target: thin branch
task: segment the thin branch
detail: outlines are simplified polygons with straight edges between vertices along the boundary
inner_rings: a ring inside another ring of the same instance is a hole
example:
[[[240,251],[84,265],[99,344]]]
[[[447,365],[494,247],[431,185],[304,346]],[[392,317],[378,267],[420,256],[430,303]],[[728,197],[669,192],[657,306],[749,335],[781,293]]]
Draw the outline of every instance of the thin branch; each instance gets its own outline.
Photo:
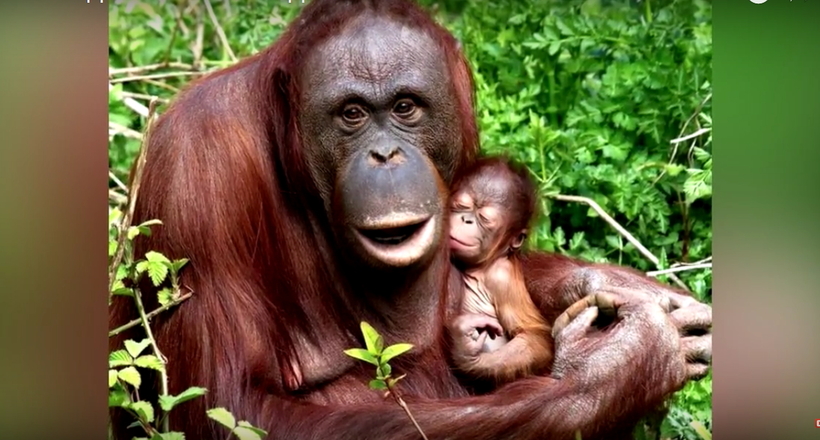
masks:
[[[646,275],[651,277],[655,277],[659,275],[670,274],[678,272],[688,271],[690,270],[709,269],[713,268],[711,263],[705,263],[703,264],[695,264],[684,266],[671,267],[668,269],[647,272]]]
[[[114,202],[117,205],[123,205],[127,203],[127,196],[121,194],[117,192],[112,189],[109,189],[109,200]]]
[[[684,142],[688,140],[696,138],[702,135],[711,131],[711,128],[702,128],[688,135],[671,140],[670,143],[676,144],[679,143]]]
[[[551,196],[557,200],[587,204],[594,210],[609,224],[620,233],[623,237],[637,248],[639,252],[652,262],[657,267],[660,269],[660,260],[644,246],[630,233],[601,208],[599,204],[590,198],[580,196],[562,195],[559,194]],[[690,291],[685,284],[673,274],[669,274],[669,278],[686,291]]]
[[[688,266],[697,265],[710,262],[714,259],[711,256],[704,259],[694,262],[678,262],[671,265],[669,266],[671,267]]]
[[[149,116],[149,111],[148,107],[137,101],[132,98],[124,97],[123,102],[126,106],[133,110],[142,116],[147,117]],[[109,92],[113,90],[113,86],[111,81],[109,81]]]
[[[128,189],[127,187],[113,172],[109,170],[109,178],[114,181],[116,185],[122,189],[126,194],[128,193]]]
[[[168,62],[166,63],[160,63],[142,66],[136,66],[124,68],[113,68],[109,66],[109,77],[121,75],[129,75],[142,74],[148,72],[165,68],[196,70],[194,66],[191,64],[176,62]]]
[[[180,304],[191,297],[193,293],[189,292],[182,295],[176,299],[146,314],[146,318],[149,320],[155,316],[167,310]],[[120,333],[138,325],[142,322],[142,318],[137,318],[109,332],[108,336],[110,338]]]
[[[211,4],[210,0],[203,0],[210,18],[212,22],[216,29],[217,33],[224,48],[231,60],[235,63],[238,59],[232,50],[230,44],[224,31],[218,20]]]
[[[154,74],[131,76],[122,77],[109,80],[111,84],[146,80],[153,79],[161,79],[186,76],[201,76],[206,74],[208,72],[194,71],[178,71],[176,72],[170,72]]]
[[[160,103],[166,104],[171,101],[165,98],[161,98],[155,95],[136,93],[126,91],[122,91],[122,96],[127,97],[149,101],[156,99]]]
[[[142,133],[119,124],[109,121],[109,135],[113,135],[120,134],[138,140],[142,140],[143,137]]]
[[[409,408],[405,402],[397,393],[391,386],[390,392],[398,404],[405,412],[413,424],[424,440],[428,440],[427,436],[423,431],[410,411]]]

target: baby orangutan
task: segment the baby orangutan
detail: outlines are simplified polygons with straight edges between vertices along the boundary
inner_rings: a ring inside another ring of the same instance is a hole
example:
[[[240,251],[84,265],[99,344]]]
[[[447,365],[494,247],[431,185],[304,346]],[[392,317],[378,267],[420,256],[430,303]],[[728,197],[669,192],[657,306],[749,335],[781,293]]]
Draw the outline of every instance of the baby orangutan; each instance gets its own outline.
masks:
[[[553,342],[550,331],[551,327],[535,306],[526,288],[519,258],[520,249],[525,240],[529,224],[535,212],[537,193],[526,169],[499,158],[481,158],[466,176],[455,184],[451,200],[450,237],[451,258],[462,274],[464,289],[460,313],[449,328],[454,345],[453,357],[456,367],[469,376],[502,384],[527,375],[542,373],[551,366],[553,355]]]

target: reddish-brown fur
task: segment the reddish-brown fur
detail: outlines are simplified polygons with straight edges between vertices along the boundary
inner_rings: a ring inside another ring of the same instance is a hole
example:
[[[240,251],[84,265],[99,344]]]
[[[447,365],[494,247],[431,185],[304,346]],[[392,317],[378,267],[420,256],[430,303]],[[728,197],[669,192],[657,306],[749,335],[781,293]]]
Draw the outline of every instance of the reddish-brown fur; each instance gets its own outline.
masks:
[[[667,342],[647,340],[643,351],[630,354],[630,371],[611,371],[602,387],[583,386],[583,379],[561,380],[540,377],[522,379],[490,395],[471,397],[454,377],[447,363],[443,329],[459,299],[444,241],[438,258],[424,271],[397,281],[391,278],[362,280],[349,271],[324,232],[329,230],[307,170],[296,120],[300,94],[296,74],[306,53],[365,9],[426,31],[444,50],[461,113],[463,141],[457,168],[473,162],[478,142],[472,107],[471,75],[454,38],[406,0],[363,1],[313,0],[277,42],[263,52],[191,84],[159,120],[151,133],[145,173],[136,212],[136,221],[158,218],[164,222],[151,237],[139,239],[137,253],[154,250],[173,258],[190,258],[181,283],[193,291],[193,299],[152,320],[159,346],[169,361],[170,391],[177,394],[192,385],[208,388],[207,396],[183,404],[171,414],[171,429],[184,431],[189,438],[206,440],[226,437],[226,431],[205,417],[205,409],[220,406],[270,432],[269,439],[413,439],[419,436],[402,410],[366,387],[372,370],[343,356],[341,349],[364,345],[357,330],[360,320],[367,318],[385,335],[386,343],[416,341],[418,335],[434,335],[435,340],[393,361],[394,369],[408,374],[399,386],[428,438],[494,439],[507,434],[519,439],[570,439],[579,428],[586,439],[628,432],[637,420],[683,384],[674,375]],[[553,320],[573,300],[565,296],[578,268],[593,266],[556,256],[537,255],[523,260],[527,286],[540,310]],[[400,285],[422,298],[433,298],[434,309],[401,309],[386,317],[375,313],[358,299],[368,287]],[[311,364],[324,359],[340,370],[332,382],[294,390],[313,371]],[[111,326],[120,325],[136,316],[129,298],[116,298],[110,317]],[[138,433],[124,428],[133,421],[118,411],[113,418],[119,439]],[[140,396],[151,400],[156,387],[147,379]],[[141,338],[136,329],[111,341],[119,349],[124,338]],[[593,402],[595,411],[579,410],[578,402]],[[419,318],[409,327],[399,324],[406,315]],[[630,274],[651,289],[663,288]],[[146,299],[148,309],[157,306],[150,293]]]
[[[462,193],[474,203],[484,203],[482,207],[493,206],[504,215],[496,233],[495,240],[475,264],[457,260],[462,269],[468,271],[471,279],[479,284],[476,288],[488,290],[490,306],[495,309],[499,323],[511,340],[499,349],[474,356],[454,356],[455,364],[471,377],[485,378],[499,384],[532,374],[544,373],[550,365],[553,357],[553,342],[550,334],[551,326],[542,316],[534,304],[526,287],[520,260],[520,243],[516,243],[520,236],[525,235],[535,214],[537,198],[537,191],[527,169],[501,157],[486,157],[479,160],[454,186],[453,195]],[[507,191],[494,197],[489,194],[482,194],[480,182],[498,180],[507,184]],[[492,230],[472,229],[488,239]],[[460,329],[454,327],[456,344],[461,340]],[[465,296],[473,295],[465,285]]]

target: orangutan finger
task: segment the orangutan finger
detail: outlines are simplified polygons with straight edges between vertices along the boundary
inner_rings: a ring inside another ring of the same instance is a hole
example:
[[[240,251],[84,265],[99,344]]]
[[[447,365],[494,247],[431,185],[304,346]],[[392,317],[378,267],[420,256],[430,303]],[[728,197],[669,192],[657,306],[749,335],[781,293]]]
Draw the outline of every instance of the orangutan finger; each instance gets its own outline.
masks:
[[[692,362],[708,364],[711,363],[712,357],[712,341],[711,334],[706,334],[708,335],[693,337],[685,337],[681,338],[681,348],[685,355],[686,361],[691,363]]]
[[[712,322],[712,308],[705,304],[699,303],[695,303],[684,307],[676,309],[669,314],[672,321],[678,329],[681,335],[686,336],[692,334],[702,334],[707,333],[711,330]]]
[[[556,344],[560,344],[565,341],[568,342],[579,339],[585,335],[598,315],[598,311],[597,307],[589,307],[576,316],[572,321],[561,329],[560,332],[555,334]]]

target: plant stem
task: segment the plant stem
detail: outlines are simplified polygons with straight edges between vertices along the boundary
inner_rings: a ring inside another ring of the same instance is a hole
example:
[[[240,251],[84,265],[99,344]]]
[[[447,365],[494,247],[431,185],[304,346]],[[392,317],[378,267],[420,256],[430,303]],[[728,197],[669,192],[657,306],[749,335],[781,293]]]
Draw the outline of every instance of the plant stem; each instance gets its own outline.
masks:
[[[168,396],[168,390],[167,361],[165,358],[160,352],[149,323],[149,319],[145,311],[139,290],[135,289],[134,292],[134,298],[140,316],[140,320],[146,332],[154,353],[163,365],[163,369],[160,371],[161,381],[161,396]],[[163,432],[169,432],[169,417],[166,416],[163,420]]]
[[[178,305],[192,296],[192,293],[189,292],[172,301],[167,304],[156,309],[146,314],[146,318],[149,320],[160,313]],[[114,336],[139,324],[142,322],[142,318],[137,318],[109,332],[109,338]]]
[[[410,411],[409,408],[404,401],[392,388],[388,388],[399,406],[403,409],[410,419],[413,424],[424,440],[430,440],[426,436]]]

